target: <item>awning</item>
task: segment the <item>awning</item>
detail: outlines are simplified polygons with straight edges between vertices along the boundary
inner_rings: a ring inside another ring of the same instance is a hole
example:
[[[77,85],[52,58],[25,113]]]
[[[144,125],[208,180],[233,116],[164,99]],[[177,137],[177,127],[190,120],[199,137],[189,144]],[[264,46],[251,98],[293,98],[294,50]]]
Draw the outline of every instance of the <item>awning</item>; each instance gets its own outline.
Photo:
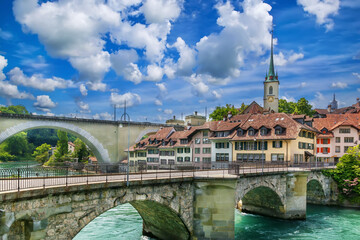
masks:
[[[305,156],[314,156],[314,154],[310,153],[312,152],[306,151],[305,152]]]

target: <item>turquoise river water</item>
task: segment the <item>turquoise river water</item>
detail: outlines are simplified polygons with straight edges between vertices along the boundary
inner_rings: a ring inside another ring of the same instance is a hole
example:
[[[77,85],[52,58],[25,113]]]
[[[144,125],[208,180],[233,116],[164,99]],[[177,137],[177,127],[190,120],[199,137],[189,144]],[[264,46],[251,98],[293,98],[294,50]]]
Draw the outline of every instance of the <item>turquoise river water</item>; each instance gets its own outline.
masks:
[[[360,211],[358,210],[334,207],[311,205],[307,205],[307,221],[288,221],[248,214],[241,213],[235,209],[235,238],[239,239],[318,239],[335,240],[339,239],[348,240],[360,240]],[[73,240],[95,240],[99,239],[114,240],[120,239],[124,240],[141,239],[150,239],[142,236],[142,219],[135,209],[129,204],[124,204],[108,211],[96,218],[83,229]]]

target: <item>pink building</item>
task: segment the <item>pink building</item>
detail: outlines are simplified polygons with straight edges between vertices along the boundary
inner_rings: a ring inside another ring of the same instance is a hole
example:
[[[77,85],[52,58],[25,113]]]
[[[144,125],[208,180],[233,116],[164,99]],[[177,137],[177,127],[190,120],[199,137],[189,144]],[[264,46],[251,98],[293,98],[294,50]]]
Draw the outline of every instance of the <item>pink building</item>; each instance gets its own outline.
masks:
[[[329,114],[324,118],[314,118],[314,127],[322,133],[317,135],[317,139],[316,154],[318,161],[325,162],[337,162],[346,152],[349,147],[355,146],[359,144],[360,136],[360,114]]]

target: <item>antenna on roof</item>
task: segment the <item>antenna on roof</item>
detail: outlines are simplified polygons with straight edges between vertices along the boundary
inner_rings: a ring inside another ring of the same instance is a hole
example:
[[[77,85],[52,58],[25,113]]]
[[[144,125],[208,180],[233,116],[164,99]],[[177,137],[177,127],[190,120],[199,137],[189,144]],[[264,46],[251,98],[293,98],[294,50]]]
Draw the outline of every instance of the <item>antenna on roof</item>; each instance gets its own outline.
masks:
[[[183,120],[183,113],[181,113],[181,120]]]
[[[207,120],[207,107],[205,107],[205,120]]]

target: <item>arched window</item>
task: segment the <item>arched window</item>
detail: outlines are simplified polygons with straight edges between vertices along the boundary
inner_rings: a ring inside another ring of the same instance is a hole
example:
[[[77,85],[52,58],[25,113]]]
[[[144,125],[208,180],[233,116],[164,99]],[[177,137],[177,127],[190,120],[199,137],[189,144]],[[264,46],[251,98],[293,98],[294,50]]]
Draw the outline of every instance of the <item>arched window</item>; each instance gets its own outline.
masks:
[[[273,94],[273,87],[271,85],[269,88],[269,94]]]

